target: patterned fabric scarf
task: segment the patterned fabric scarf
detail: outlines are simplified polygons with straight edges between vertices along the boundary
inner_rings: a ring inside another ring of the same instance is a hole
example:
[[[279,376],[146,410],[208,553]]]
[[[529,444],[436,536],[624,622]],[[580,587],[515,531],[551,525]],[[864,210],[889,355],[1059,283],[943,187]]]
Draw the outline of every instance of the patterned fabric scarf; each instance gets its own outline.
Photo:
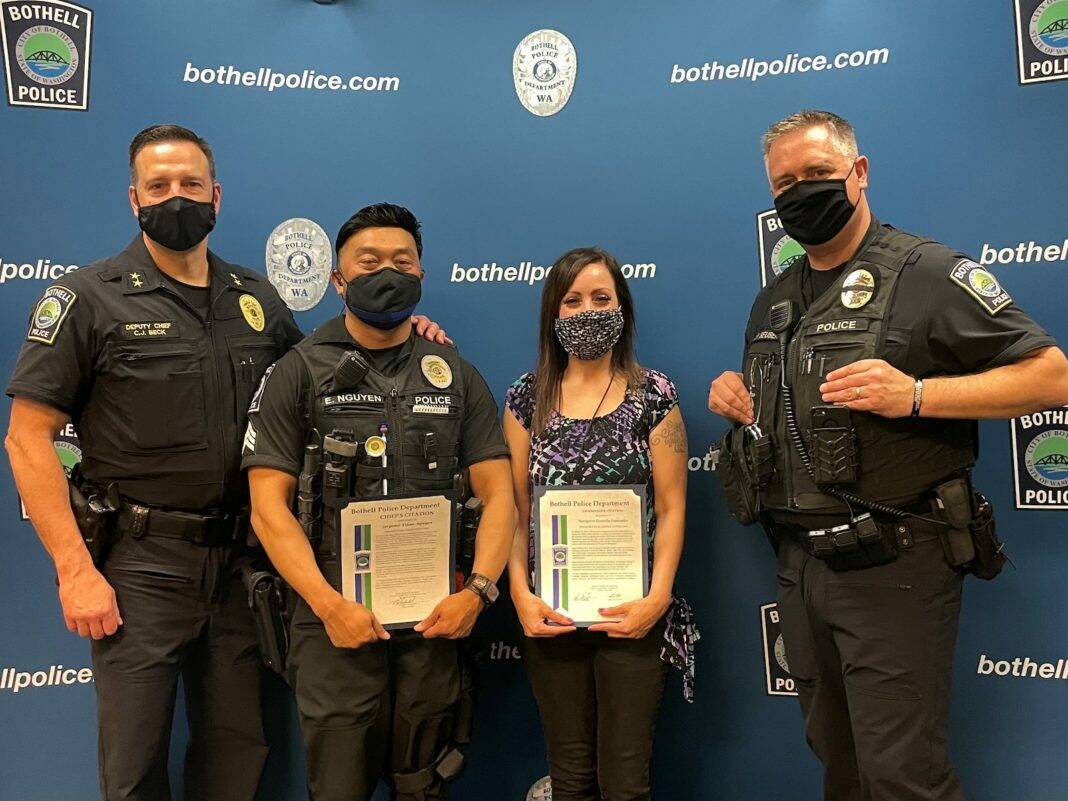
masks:
[[[678,669],[682,675],[684,699],[690,703],[694,703],[695,669],[695,646],[700,637],[690,604],[683,598],[672,595],[672,603],[666,618],[666,627],[664,635],[664,643],[661,649],[661,659]]]

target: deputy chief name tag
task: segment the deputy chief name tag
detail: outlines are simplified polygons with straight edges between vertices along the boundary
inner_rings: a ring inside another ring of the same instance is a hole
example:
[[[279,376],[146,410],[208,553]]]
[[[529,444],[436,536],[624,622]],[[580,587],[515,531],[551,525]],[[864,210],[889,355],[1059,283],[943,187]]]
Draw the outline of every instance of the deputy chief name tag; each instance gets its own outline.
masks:
[[[153,339],[175,337],[181,335],[175,321],[132,321],[119,324],[119,333],[122,339]]]

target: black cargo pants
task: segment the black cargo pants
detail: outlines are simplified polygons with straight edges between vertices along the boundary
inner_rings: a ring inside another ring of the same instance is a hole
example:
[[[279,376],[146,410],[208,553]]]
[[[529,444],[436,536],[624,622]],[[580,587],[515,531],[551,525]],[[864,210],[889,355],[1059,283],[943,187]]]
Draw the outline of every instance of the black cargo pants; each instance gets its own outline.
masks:
[[[458,642],[446,639],[426,639],[411,630],[395,630],[388,641],[379,641],[354,649],[337,648],[331,642],[323,624],[302,599],[297,599],[291,629],[290,664],[306,753],[309,792],[312,801],[368,801],[381,778],[391,783],[391,798],[401,801],[434,801],[447,798],[446,785],[432,770],[437,760],[452,744],[455,712],[461,691]]]
[[[780,541],[778,559],[778,605],[787,662],[798,689],[808,743],[825,767],[825,801],[963,801],[964,796],[948,756],[948,714],[951,672],[961,600],[962,572],[948,565],[933,525],[908,521],[915,543],[890,564],[837,573],[786,537]]]
[[[241,581],[232,572],[236,548],[198,545],[184,540],[151,534],[139,539],[124,534],[108,555],[102,571],[115,590],[123,624],[116,634],[94,643],[92,650],[98,708],[98,735],[101,796],[104,801],[169,801],[168,755],[178,677],[183,678],[189,734],[184,770],[186,801],[252,801],[268,751],[262,727],[259,659],[253,622]]]

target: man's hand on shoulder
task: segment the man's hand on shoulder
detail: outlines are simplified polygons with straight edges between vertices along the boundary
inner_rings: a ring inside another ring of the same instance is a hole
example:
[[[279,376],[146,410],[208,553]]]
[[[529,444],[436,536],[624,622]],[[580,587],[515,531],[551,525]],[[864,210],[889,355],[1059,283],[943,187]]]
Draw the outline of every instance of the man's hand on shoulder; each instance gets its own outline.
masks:
[[[454,345],[453,340],[447,336],[445,331],[435,322],[431,320],[425,315],[414,315],[411,319],[417,335],[429,341],[445,345]]]

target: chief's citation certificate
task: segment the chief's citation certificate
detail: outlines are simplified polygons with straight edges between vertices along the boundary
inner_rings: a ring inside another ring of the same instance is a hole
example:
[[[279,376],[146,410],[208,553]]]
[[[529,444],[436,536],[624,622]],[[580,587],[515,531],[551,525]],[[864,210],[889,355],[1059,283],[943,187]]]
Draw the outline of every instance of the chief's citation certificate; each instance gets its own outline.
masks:
[[[453,502],[444,495],[403,497],[391,496],[372,500],[352,501],[339,510],[339,560],[343,597],[365,605],[385,628],[411,627],[425,618],[439,602],[453,591],[455,555],[452,521]]]

